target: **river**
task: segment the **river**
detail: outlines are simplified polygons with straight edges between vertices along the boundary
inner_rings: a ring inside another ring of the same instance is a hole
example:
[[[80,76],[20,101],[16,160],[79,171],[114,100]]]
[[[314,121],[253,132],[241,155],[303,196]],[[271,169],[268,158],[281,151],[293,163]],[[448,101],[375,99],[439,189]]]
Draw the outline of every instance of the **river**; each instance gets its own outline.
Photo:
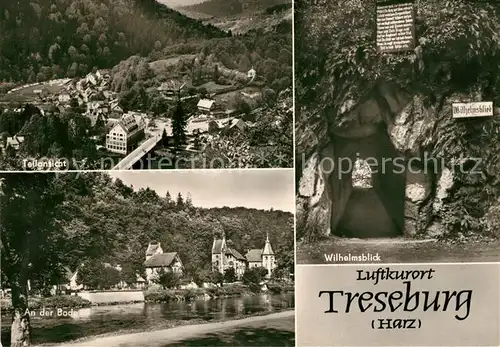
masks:
[[[184,302],[175,302],[158,304],[147,303],[94,307],[74,310],[71,317],[57,317],[57,311],[53,312],[53,317],[40,316],[40,312],[36,311],[37,316],[32,317],[32,340],[33,344],[48,343],[61,343],[85,337],[120,331],[142,331],[172,327],[181,323],[186,324],[190,321],[194,323],[232,319],[252,314],[277,312],[288,309],[294,308],[294,293],[275,295],[264,294],[255,296]],[[2,315],[2,333],[1,340],[3,346],[10,346],[10,315]]]

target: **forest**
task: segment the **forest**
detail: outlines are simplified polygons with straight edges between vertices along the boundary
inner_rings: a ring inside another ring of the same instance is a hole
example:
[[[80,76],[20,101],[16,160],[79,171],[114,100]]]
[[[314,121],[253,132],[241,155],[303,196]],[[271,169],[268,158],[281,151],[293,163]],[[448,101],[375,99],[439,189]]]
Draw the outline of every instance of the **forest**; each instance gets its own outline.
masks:
[[[294,253],[293,214],[281,211],[248,209],[243,207],[199,208],[190,197],[189,192],[160,196],[150,188],[137,190],[104,173],[63,173],[59,174],[3,174],[0,181],[0,227],[2,242],[2,287],[11,287],[14,295],[17,287],[21,291],[23,281],[29,278],[33,290],[40,290],[60,281],[65,272],[64,267],[74,270],[85,261],[95,261],[117,265],[138,273],[143,273],[146,249],[150,241],[161,242],[164,252],[178,252],[186,269],[186,276],[196,278],[211,271],[211,248],[214,237],[221,237],[224,232],[231,246],[243,253],[252,248],[262,248],[268,232],[275,252],[279,269],[293,273]]]
[[[121,0],[117,1],[101,0],[38,0],[19,4],[8,3],[0,9],[0,52],[0,81],[33,83],[57,78],[81,76],[98,68],[110,68],[132,56],[145,57],[148,62],[184,54],[201,54],[205,57],[211,55],[228,68],[246,72],[253,66],[260,69],[270,85],[279,77],[287,77],[288,81],[276,82],[288,87],[291,83],[291,25],[285,33],[262,33],[254,32],[244,36],[234,37],[210,24],[206,24],[187,17],[153,0]],[[144,74],[136,78],[134,74],[128,78],[128,90],[135,81],[148,80]],[[124,82],[120,81],[114,84],[122,86]],[[287,71],[280,71],[286,66]]]
[[[292,43],[291,30],[286,33],[278,33],[250,32],[245,35],[220,38],[215,38],[192,44],[183,44],[171,47],[170,55],[177,51],[179,55],[176,63],[162,69],[153,68],[162,64],[162,60],[166,55],[160,52],[154,52],[148,57],[133,55],[122,61],[111,69],[112,83],[112,89],[120,95],[121,106],[125,109],[135,109],[148,110],[156,114],[165,112],[169,107],[157,89],[163,83],[175,79],[180,86],[181,81],[188,84],[187,92],[193,94],[197,93],[204,94],[212,92],[203,87],[206,83],[215,83],[222,86],[241,86],[247,83],[246,74],[253,67],[257,72],[259,80],[276,93],[292,87]]]
[[[200,13],[216,17],[222,17],[239,15],[245,11],[250,12],[256,11],[291,2],[287,0],[260,0],[249,2],[251,1],[231,0],[209,0],[196,4],[182,7],[183,10],[192,11],[190,12]]]
[[[110,68],[122,60],[134,54],[146,56],[155,51],[169,51],[168,47],[180,43],[197,42],[216,37],[223,37],[228,35],[212,26],[191,19],[153,0],[35,0],[22,2],[6,1],[0,9],[0,50],[2,54],[0,58],[0,81],[11,82],[23,81],[28,83],[62,77],[74,77],[88,73],[94,68]]]
[[[39,108],[29,104],[24,106],[23,111],[19,113],[12,111],[6,111],[0,115],[0,140],[5,149],[0,152],[0,169],[5,170],[18,170],[21,166],[22,158],[31,157],[37,157],[70,158],[77,161],[85,160],[85,167],[92,168],[96,164],[98,153],[94,142],[89,136],[98,136],[104,141],[106,130],[104,121],[101,117],[92,128],[89,118],[85,117],[79,106],[74,106],[61,113],[56,112],[43,116]],[[18,151],[9,146],[5,147],[7,136],[29,134]]]

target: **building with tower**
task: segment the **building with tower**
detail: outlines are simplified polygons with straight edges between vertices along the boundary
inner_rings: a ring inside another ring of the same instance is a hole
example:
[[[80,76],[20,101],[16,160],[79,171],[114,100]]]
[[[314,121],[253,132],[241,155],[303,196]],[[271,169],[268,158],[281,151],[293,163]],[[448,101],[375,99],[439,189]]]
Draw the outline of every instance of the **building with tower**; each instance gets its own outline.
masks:
[[[243,275],[246,269],[246,258],[233,248],[228,247],[228,243],[232,243],[230,241],[226,241],[225,233],[223,233],[222,239],[218,239],[214,238],[212,249],[212,270],[217,271],[223,274],[230,267],[234,268],[236,276],[240,279]]]
[[[269,235],[267,233],[265,244],[263,249],[252,249],[247,252],[245,256],[248,264],[248,268],[261,267],[265,268],[268,272],[268,277],[272,276],[272,273],[277,266],[276,258],[269,239]]]
[[[250,249],[244,257],[235,249],[228,246],[228,243],[231,244],[230,240],[226,240],[225,233],[224,233],[221,239],[214,238],[212,249],[212,270],[217,271],[223,274],[227,269],[231,267],[235,269],[236,276],[240,279],[248,268],[263,267],[268,271],[268,277],[270,277],[273,271],[277,266],[276,258],[269,239],[269,236],[267,235],[264,248],[260,249]]]

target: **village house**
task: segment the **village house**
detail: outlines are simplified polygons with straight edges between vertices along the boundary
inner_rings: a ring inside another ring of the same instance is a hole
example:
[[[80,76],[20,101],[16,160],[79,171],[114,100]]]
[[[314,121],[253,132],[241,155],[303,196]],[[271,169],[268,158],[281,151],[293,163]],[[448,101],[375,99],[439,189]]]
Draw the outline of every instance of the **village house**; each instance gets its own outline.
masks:
[[[108,100],[112,99],[114,94],[110,91],[109,90],[105,90],[104,89],[103,94],[106,99],[107,100]]]
[[[88,102],[93,100],[97,95],[96,91],[90,87],[88,87],[83,93],[83,97],[85,102]]]
[[[212,115],[212,114],[215,109],[215,100],[207,99],[200,99],[197,105],[198,110],[201,114],[208,115]]]
[[[124,114],[121,118],[111,129],[106,136],[106,149],[111,152],[125,155],[134,148],[137,144],[144,136],[144,126],[142,123],[138,124],[134,115],[128,114]]]
[[[124,111],[119,105],[118,99],[113,99],[115,100],[111,100],[109,104],[110,106],[110,112],[112,113],[119,114],[123,114]]]
[[[246,269],[246,258],[233,248],[228,247],[224,232],[222,239],[218,239],[214,238],[212,249],[212,270],[217,271],[223,274],[229,268],[233,268],[238,279],[242,277]]]
[[[87,83],[85,79],[80,79],[82,80],[77,81],[76,85],[76,89],[78,92],[82,92],[86,89],[87,85]]]
[[[145,128],[147,124],[146,122],[147,118],[147,115],[143,113],[130,111],[131,112],[127,112],[127,114],[133,116],[136,122],[140,128]],[[148,121],[149,123],[149,120]]]
[[[96,86],[98,82],[98,80],[96,76],[94,74],[90,73],[86,76],[86,82],[93,85],[94,86]]]
[[[87,109],[85,113],[85,116],[89,118],[91,122],[91,127],[95,126],[96,123],[100,116],[103,120],[108,118],[109,111],[109,107],[107,103],[100,101],[93,101],[88,103],[87,104]]]
[[[238,118],[234,118],[228,123],[224,129],[224,134],[234,135],[238,133],[244,133],[248,126],[243,120]]]
[[[5,148],[12,147],[15,151],[19,150],[20,147],[23,142],[24,142],[25,138],[24,136],[19,135],[15,135],[11,137],[7,137]]]
[[[167,96],[174,96],[176,92],[175,87],[171,81],[171,83],[167,82],[163,82],[157,89],[157,90]]]
[[[136,282],[134,286],[132,286],[136,289],[140,289],[142,290],[146,288],[146,281],[143,277],[138,274],[136,274]]]
[[[58,101],[61,103],[69,103],[71,99],[71,96],[67,93],[60,93],[62,94],[58,95]]]
[[[245,256],[247,260],[248,264],[248,268],[261,267],[265,268],[268,272],[267,277],[271,277],[272,273],[277,266],[275,255],[269,240],[269,236],[267,234],[265,244],[263,249],[252,249],[247,252]]]
[[[103,112],[99,109],[95,109],[86,113],[86,117],[90,119],[90,123],[91,127],[94,127],[99,119],[100,116],[103,120],[104,122],[105,117]]]
[[[151,242],[148,246],[146,253],[146,259],[144,265],[146,272],[146,280],[148,284],[152,283],[161,271],[172,272],[177,274],[182,275],[184,268],[183,264],[177,252],[172,252],[164,253],[160,243],[158,242]]]
[[[213,134],[218,132],[220,128],[219,125],[216,120],[212,120],[208,122],[208,133]]]
[[[74,270],[76,271],[71,271],[69,267],[64,267],[64,281],[58,285],[54,286],[53,290],[66,291],[76,291],[84,289],[84,285],[77,282],[78,278],[78,269]]]

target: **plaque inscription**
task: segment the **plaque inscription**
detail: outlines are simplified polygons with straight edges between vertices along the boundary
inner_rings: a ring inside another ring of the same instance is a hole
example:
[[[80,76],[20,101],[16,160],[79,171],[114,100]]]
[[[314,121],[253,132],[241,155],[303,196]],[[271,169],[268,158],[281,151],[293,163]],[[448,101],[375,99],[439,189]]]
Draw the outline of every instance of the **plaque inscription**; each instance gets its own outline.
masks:
[[[377,5],[377,39],[376,37],[377,49],[380,52],[394,52],[412,50],[415,46],[415,21],[414,6],[413,2],[403,2],[405,3],[385,4],[381,4]]]

